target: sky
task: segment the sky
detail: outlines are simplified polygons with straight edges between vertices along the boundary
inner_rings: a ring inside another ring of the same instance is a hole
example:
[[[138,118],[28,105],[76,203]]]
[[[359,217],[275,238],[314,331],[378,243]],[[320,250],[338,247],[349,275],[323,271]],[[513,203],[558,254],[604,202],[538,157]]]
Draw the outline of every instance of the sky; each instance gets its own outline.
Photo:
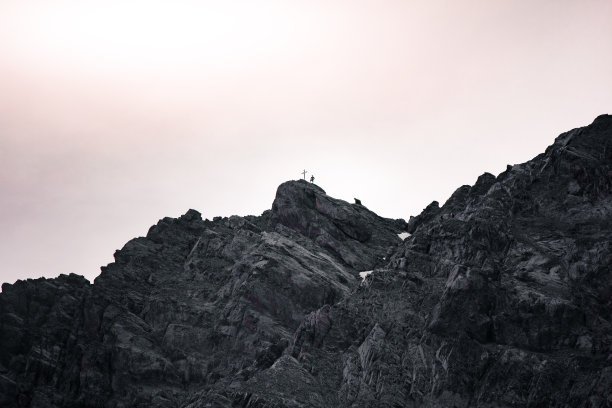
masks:
[[[545,150],[559,133],[588,124],[599,114],[612,112],[612,2],[608,0],[446,0],[272,0],[226,1],[154,0],[1,0],[0,5],[0,283],[76,272],[92,280],[130,238],[145,235],[149,227],[165,216],[177,217],[194,207],[205,217],[258,214],[271,207],[278,184],[300,177],[304,168],[329,195],[352,202],[355,196],[380,216],[409,219],[435,199],[442,204],[459,185],[471,184],[485,171],[498,174],[509,164],[523,163]]]

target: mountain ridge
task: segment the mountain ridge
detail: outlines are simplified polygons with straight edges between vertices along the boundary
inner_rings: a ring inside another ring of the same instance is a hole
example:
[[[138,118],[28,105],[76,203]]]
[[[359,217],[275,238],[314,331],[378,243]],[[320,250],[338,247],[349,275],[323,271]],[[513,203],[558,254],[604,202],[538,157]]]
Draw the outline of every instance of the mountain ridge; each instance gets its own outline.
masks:
[[[546,151],[527,162],[509,167],[497,176],[482,174],[473,186],[460,186],[442,206],[434,201],[410,221],[386,219],[361,206],[329,197],[322,188],[302,180],[280,184],[272,208],[259,216],[202,219],[200,213],[191,209],[179,218],[163,218],[142,237],[131,239],[92,283],[77,275],[4,284],[0,299],[0,405],[42,407],[121,407],[128,406],[183,407],[444,407],[611,406],[612,386],[612,273],[612,115],[600,115],[591,125],[562,133]],[[403,232],[412,234],[403,240],[397,235]],[[358,273],[373,270],[363,279]]]

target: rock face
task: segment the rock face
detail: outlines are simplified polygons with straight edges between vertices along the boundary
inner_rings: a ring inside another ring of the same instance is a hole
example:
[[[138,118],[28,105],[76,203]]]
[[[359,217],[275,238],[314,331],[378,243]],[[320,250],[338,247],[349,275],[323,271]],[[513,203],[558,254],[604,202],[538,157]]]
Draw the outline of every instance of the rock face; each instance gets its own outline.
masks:
[[[0,406],[9,407],[451,407],[612,407],[612,116],[603,115],[589,126],[564,133],[542,154],[527,163],[511,166],[497,177],[484,173],[473,186],[461,186],[442,207],[436,201],[407,223],[379,217],[363,206],[334,199],[314,184],[294,180],[280,185],[271,210],[259,216],[216,218],[209,222],[192,209],[177,219],[163,218],[142,237],[130,240],[92,284],[77,275],[4,284],[0,296]],[[404,231],[412,233],[404,241],[396,235]],[[362,282],[358,272],[373,270]]]

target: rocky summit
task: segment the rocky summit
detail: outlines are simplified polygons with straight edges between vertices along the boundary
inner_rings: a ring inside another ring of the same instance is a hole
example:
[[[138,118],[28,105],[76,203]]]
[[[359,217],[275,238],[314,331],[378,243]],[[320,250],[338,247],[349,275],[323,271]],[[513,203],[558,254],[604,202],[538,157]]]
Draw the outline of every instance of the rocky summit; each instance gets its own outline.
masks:
[[[176,219],[164,217],[143,236],[127,242],[93,284],[77,275],[4,284],[0,296],[0,407],[165,407],[169,408],[392,407],[612,407],[612,115],[601,115],[591,125],[561,134],[547,150],[527,163],[510,166],[498,176],[485,173],[471,186],[462,186],[441,206],[436,201],[408,221],[382,218],[365,207],[329,197],[320,187],[302,180],[280,184],[271,209],[258,216],[204,219],[193,209]]]

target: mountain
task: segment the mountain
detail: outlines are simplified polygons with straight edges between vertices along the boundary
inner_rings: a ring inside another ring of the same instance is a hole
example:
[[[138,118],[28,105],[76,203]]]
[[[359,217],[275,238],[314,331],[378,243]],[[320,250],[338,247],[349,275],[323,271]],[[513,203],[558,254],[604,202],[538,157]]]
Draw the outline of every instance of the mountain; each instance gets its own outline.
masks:
[[[93,284],[77,275],[4,284],[0,296],[0,407],[249,407],[612,407],[612,115],[600,115],[591,125],[561,134],[546,151],[527,163],[511,166],[496,177],[485,172],[473,186],[460,186],[441,208],[436,201],[408,221],[382,218],[363,206],[331,198],[319,187],[301,180],[280,184],[271,209],[258,216],[204,219],[193,209],[176,219],[162,218],[146,235],[127,242]]]

